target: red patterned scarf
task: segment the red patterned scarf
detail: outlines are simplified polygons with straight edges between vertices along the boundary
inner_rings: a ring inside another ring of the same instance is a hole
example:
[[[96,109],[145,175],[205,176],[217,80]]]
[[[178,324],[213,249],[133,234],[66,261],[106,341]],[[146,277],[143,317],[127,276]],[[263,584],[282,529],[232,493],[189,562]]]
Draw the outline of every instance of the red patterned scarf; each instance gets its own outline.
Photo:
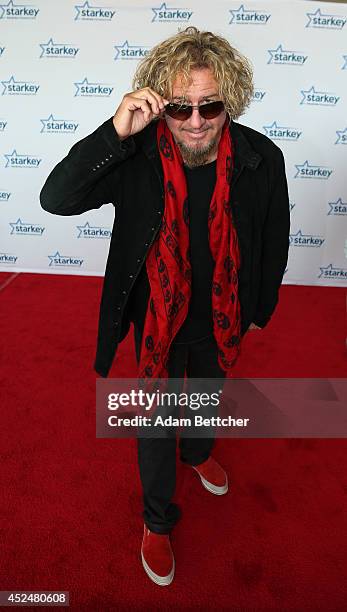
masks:
[[[139,377],[145,380],[161,378],[168,378],[167,365],[170,346],[176,334],[187,316],[191,294],[191,267],[189,255],[189,218],[187,189],[181,154],[165,121],[159,120],[157,130],[157,139],[164,173],[165,195],[165,206],[161,229],[147,256],[146,265],[151,291],[144,326],[139,367]],[[240,263],[239,248],[229,203],[229,195],[233,164],[233,151],[229,128],[226,121],[223,128],[218,150],[216,171],[217,175],[215,188],[211,200],[208,219],[208,231],[210,251],[215,262],[212,289],[213,332],[218,345],[218,360],[220,367],[227,372],[234,364],[240,351],[240,309],[238,295],[238,277],[237,273]]]

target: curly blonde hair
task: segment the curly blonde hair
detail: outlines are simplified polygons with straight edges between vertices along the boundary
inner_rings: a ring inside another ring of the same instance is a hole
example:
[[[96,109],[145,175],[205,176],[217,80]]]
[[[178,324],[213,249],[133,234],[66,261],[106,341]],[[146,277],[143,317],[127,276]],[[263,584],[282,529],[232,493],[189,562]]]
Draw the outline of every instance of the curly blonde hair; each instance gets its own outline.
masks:
[[[195,27],[190,26],[153,47],[149,53],[138,65],[133,78],[133,90],[149,87],[164,97],[171,100],[173,83],[178,73],[182,79],[182,87],[188,87],[191,81],[190,75],[191,69],[211,68],[219,87],[219,95],[224,104],[229,120],[236,119],[243,114],[250,103],[254,91],[253,82],[253,70],[249,60],[238,51],[224,38],[207,31],[200,31]]]

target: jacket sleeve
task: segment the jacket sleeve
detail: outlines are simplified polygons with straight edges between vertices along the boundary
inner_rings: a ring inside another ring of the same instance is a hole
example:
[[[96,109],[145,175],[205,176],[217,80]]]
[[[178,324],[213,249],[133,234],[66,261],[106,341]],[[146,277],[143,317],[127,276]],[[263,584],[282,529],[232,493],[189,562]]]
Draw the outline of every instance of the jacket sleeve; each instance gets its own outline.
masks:
[[[59,215],[77,215],[92,209],[100,208],[105,203],[114,202],[114,189],[119,178],[119,165],[135,152],[136,148],[133,137],[120,141],[113,124],[113,117],[111,117],[90,134],[72,146],[68,153],[53,169],[46,180],[40,193],[40,204],[45,211]]]
[[[258,326],[263,327],[268,323],[278,302],[278,294],[288,259],[290,224],[290,208],[284,158],[281,150],[278,148],[279,154],[275,163],[274,186],[271,193],[269,206],[262,233],[261,278],[259,295],[254,322]]]

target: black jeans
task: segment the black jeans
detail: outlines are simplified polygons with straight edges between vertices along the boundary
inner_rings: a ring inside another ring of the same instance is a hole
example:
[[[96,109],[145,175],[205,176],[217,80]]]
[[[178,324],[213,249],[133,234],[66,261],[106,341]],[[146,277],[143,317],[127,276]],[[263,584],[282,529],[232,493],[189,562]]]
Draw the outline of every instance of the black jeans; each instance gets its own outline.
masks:
[[[142,482],[144,509],[143,514],[144,522],[151,531],[167,535],[180,518],[181,514],[179,506],[171,501],[175,492],[176,480],[176,435],[169,437],[138,437],[138,460],[140,476]],[[217,355],[217,345],[213,334],[196,342],[172,344],[169,352],[168,369],[168,377],[183,379],[186,371],[187,378],[225,378],[225,371],[219,367]],[[205,461],[209,456],[214,443],[214,436],[206,438],[194,437],[195,438],[179,437],[179,449],[181,461],[190,465],[197,465]],[[141,343],[141,332],[135,328],[135,344],[137,361],[139,362]],[[176,392],[181,391],[175,387]]]

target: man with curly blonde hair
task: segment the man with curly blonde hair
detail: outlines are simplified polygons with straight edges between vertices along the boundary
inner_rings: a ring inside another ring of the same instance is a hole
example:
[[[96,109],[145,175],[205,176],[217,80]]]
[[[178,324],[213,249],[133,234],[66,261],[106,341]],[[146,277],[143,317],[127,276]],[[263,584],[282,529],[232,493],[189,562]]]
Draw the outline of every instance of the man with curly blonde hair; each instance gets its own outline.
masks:
[[[41,205],[45,210],[58,215],[80,214],[110,202],[115,205],[115,218],[101,301],[95,370],[104,378],[108,375],[119,343],[124,339],[133,321],[139,377],[143,380],[212,379],[223,379],[231,373],[240,351],[242,337],[249,330],[262,329],[269,321],[277,304],[279,290],[287,262],[289,243],[289,202],[283,155],[280,149],[266,136],[236,121],[250,104],[253,92],[251,63],[221,36],[190,27],[155,46],[137,68],[131,92],[125,94],[115,113],[92,133],[74,145],[64,159],[52,170],[41,192]],[[158,585],[168,585],[173,581],[175,563],[169,535],[182,513],[173,501],[176,479],[176,434],[155,435],[151,432],[138,438],[138,458],[144,505],[144,529],[141,552],[143,566],[148,576]],[[228,491],[227,473],[211,455],[214,439],[209,437],[181,437],[179,442],[180,460],[195,470],[205,488],[212,494],[223,495]]]

